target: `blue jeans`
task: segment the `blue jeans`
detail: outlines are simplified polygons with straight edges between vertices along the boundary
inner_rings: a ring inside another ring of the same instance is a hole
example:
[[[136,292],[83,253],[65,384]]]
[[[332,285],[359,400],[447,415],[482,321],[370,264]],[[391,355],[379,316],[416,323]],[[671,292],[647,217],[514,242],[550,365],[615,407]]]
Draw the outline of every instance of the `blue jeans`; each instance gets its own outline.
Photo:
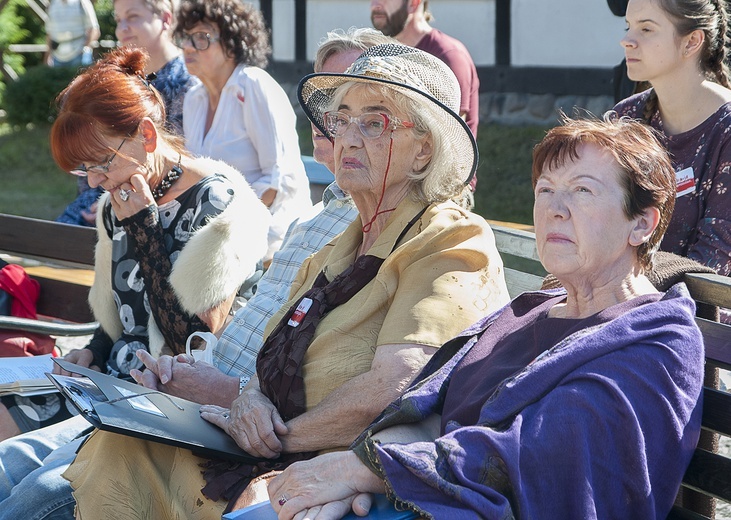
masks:
[[[57,59],[52,55],[51,58],[52,62],[52,66],[56,67],[63,66],[78,66],[76,67],[92,65],[91,64],[93,61],[93,51],[87,47],[76,57],[68,61],[61,61]]]
[[[83,439],[74,439],[91,425],[82,417],[78,416],[54,425],[8,439],[0,444],[0,520],[73,520],[75,503],[70,484],[61,475],[75,457],[75,453]]]

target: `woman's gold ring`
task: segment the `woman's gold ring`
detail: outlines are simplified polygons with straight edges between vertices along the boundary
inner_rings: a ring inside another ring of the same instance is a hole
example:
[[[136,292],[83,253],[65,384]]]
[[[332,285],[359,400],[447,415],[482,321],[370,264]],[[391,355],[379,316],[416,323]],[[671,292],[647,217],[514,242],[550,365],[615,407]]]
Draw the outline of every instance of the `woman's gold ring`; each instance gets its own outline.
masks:
[[[279,498],[278,503],[280,506],[284,506],[284,505],[288,500],[285,495],[283,495]]]
[[[130,191],[129,190],[121,189],[120,192],[120,197],[123,202],[125,202],[129,199],[129,195]]]

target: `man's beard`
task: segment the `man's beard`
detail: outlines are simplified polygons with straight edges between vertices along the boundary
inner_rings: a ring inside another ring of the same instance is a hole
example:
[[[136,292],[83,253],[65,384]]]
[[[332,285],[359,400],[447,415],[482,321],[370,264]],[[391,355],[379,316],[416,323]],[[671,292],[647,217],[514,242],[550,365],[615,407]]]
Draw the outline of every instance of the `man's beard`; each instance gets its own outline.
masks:
[[[407,3],[405,0],[401,7],[391,15],[384,12],[382,14],[386,19],[381,27],[377,27],[373,12],[371,18],[373,26],[387,36],[394,37],[403,31],[408,17],[408,8]]]

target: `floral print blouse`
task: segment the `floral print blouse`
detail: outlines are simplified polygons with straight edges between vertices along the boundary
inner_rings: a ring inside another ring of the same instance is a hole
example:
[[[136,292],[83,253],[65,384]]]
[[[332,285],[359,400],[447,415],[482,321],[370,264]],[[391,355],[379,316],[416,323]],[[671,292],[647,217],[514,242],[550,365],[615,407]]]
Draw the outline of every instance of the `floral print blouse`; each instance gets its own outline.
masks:
[[[666,135],[659,111],[653,113],[649,125],[658,131],[662,143],[670,153],[674,169],[678,172],[691,169],[694,182],[691,189],[679,191],[671,221],[661,245],[662,250],[688,257],[712,268],[721,275],[731,276],[731,103],[726,103],[700,125],[688,131],[675,135]],[[649,90],[621,101],[614,108],[620,116],[642,119],[645,105],[651,91]]]

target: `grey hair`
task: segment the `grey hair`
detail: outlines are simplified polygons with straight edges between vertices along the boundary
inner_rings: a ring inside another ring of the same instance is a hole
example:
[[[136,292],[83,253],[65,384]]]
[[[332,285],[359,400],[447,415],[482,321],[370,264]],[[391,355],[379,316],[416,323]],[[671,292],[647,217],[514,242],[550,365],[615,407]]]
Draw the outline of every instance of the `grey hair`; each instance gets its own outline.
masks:
[[[324,64],[330,57],[338,53],[356,50],[363,52],[373,46],[382,44],[395,43],[395,40],[372,28],[360,28],[352,27],[345,31],[338,29],[328,32],[326,37],[321,42],[316,54],[313,68],[315,72],[321,72]]]
[[[411,97],[410,92],[374,83],[363,83],[355,81],[349,81],[338,87],[332,97],[328,110],[337,110],[346,94],[351,87],[363,88],[366,92],[380,95],[393,104],[399,112],[405,114],[406,119],[414,124],[412,131],[416,139],[426,138],[431,140],[431,158],[426,166],[420,171],[408,172],[407,176],[411,181],[411,195],[414,199],[428,204],[445,201],[461,195],[464,184],[450,164],[447,139],[437,121],[418,99]]]

